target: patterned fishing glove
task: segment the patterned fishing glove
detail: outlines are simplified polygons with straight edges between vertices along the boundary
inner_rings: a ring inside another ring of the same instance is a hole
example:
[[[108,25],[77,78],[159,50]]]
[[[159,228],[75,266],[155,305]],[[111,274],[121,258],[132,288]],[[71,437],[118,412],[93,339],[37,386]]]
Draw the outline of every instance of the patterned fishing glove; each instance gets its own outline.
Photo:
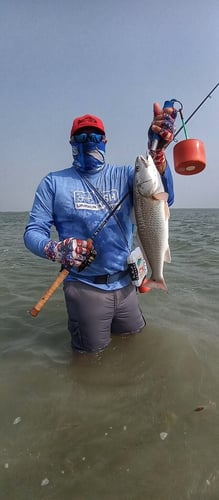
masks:
[[[163,174],[166,166],[165,149],[173,140],[175,130],[174,123],[177,114],[177,110],[171,108],[167,108],[163,110],[158,103],[154,103],[153,109],[154,115],[153,120],[150,127],[148,131],[148,145],[149,151],[160,174]],[[160,138],[156,151],[152,151],[151,149],[154,137],[154,133],[158,134]]]
[[[79,267],[89,256],[91,251],[95,250],[91,239],[85,240],[77,239],[72,237],[59,242],[52,240],[44,247],[44,252],[48,259],[59,262],[64,265],[69,266]]]

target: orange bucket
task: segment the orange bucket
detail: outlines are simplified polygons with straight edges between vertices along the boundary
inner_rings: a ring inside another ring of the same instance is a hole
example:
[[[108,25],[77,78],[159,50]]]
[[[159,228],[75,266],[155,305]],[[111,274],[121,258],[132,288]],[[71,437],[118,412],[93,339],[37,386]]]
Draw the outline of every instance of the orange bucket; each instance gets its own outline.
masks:
[[[178,174],[187,175],[191,175],[199,173],[204,169],[206,165],[206,161],[205,148],[203,142],[197,139],[187,139],[177,143],[174,147],[173,152],[174,166],[175,170]]]

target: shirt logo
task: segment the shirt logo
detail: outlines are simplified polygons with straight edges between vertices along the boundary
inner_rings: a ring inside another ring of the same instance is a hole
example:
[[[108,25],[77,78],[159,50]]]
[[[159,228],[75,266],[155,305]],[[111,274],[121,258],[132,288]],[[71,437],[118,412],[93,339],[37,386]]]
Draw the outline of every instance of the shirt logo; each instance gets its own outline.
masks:
[[[102,201],[98,199],[98,197],[91,193],[82,191],[75,191],[73,194],[75,208],[79,210],[86,209],[95,211],[105,209],[106,207]],[[106,201],[111,207],[112,208],[119,202],[118,191],[119,190],[114,189],[110,191],[106,191],[101,193],[103,197]]]

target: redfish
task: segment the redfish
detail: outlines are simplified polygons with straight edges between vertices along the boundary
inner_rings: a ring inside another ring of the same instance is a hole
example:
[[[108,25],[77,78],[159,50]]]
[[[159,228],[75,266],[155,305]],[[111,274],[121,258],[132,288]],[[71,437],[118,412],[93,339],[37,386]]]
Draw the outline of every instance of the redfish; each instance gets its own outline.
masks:
[[[169,231],[168,224],[169,220],[168,193],[164,192],[164,188],[162,182],[161,177],[153,161],[152,157],[149,154],[146,159],[142,156],[136,157],[134,180],[134,209],[137,228],[137,237],[146,261],[151,271],[151,275],[146,284],[146,287],[162,289],[167,291],[167,287],[164,279],[163,272],[164,262],[171,262],[171,258],[168,240],[169,236]]]

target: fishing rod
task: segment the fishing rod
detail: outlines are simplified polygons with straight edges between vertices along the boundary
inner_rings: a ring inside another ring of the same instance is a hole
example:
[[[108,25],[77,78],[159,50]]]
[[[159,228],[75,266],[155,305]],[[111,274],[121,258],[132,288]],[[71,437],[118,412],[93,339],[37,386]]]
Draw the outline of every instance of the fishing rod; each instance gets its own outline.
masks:
[[[58,275],[46,291],[41,297],[37,303],[33,306],[29,313],[32,317],[36,317],[54,293],[64,280],[69,274],[72,266],[62,266],[60,271]],[[93,241],[111,217],[116,211],[123,202],[129,193],[127,191],[125,194],[113,208],[98,226],[90,239]],[[97,255],[95,250],[92,250],[84,262],[79,266],[78,271],[80,272],[86,268],[87,266],[91,264]]]
[[[176,99],[172,99],[168,101],[165,101],[163,109],[168,108],[172,109],[180,115],[182,124],[181,126],[174,135],[173,139],[176,143],[173,149],[173,154],[174,166],[175,170],[178,174],[185,175],[193,175],[199,173],[203,171],[206,165],[206,159],[205,148],[204,144],[201,140],[197,139],[190,139],[189,140],[185,124],[186,125],[201,107],[208,98],[210,98],[213,93],[219,85],[219,81],[200,103],[186,120],[184,120],[183,113],[183,106],[181,102]],[[175,140],[176,137],[183,128],[186,139],[179,142]],[[157,142],[156,136],[154,142],[155,146],[155,150],[157,147]],[[176,102],[179,105],[178,110],[174,105]]]
[[[177,131],[174,135],[174,139],[179,134],[182,129],[184,129],[184,125],[188,123],[190,120],[196,113],[201,107],[208,98],[212,98],[211,97],[213,93],[219,85],[219,81],[215,86],[207,95],[201,102],[197,107],[191,114],[184,122],[180,128]]]
[[[189,175],[200,172],[205,168],[205,157],[204,146],[202,142],[195,139],[188,139],[185,126],[201,107],[208,98],[210,98],[213,93],[219,85],[219,81],[186,120],[183,119],[182,110],[183,107],[179,100],[174,99],[165,102],[172,108],[175,102],[178,102],[181,107],[176,111],[180,113],[182,125],[174,135],[174,139],[179,134],[182,129],[184,129],[186,140],[179,143],[174,147],[175,151],[174,159],[175,165],[175,170],[179,173],[185,175]],[[57,277],[53,282],[45,293],[30,311],[29,310],[31,316],[36,317],[49,299],[68,275],[70,271],[70,267],[62,267]],[[97,228],[94,233],[92,239],[96,237],[109,219],[116,211],[119,206],[124,200],[128,193],[127,192],[124,196]],[[94,260],[96,253],[94,250],[88,257],[78,270],[81,271]],[[156,150],[158,140],[156,137],[155,142],[155,148]],[[189,161],[185,156],[185,151],[189,156]],[[197,149],[199,151],[197,157]]]

